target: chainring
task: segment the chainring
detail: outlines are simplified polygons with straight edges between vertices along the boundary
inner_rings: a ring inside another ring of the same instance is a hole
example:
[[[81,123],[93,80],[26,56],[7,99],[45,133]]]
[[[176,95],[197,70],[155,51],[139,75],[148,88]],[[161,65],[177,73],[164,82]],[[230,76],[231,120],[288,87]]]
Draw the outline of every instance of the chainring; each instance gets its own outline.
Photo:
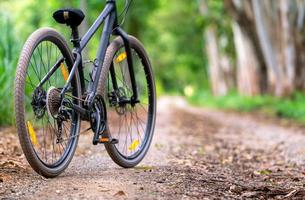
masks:
[[[94,133],[98,134],[102,132],[106,129],[107,116],[105,103],[103,97],[100,95],[96,95],[94,98],[93,102],[90,107],[90,124],[92,129]]]

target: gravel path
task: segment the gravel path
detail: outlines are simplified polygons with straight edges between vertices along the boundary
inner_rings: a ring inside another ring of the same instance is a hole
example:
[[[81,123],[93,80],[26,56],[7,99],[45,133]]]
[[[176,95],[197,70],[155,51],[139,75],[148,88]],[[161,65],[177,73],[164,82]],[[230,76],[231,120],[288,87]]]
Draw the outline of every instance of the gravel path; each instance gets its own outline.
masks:
[[[123,169],[115,165],[108,156],[102,145],[95,146],[91,145],[92,134],[88,133],[81,136],[77,152],[69,168],[60,177],[53,179],[44,179],[33,172],[28,166],[23,157],[12,128],[0,129],[0,199],[159,199],[278,199],[305,199],[305,170],[304,165],[305,159],[305,129],[299,126],[283,125],[277,120],[269,120],[255,116],[197,108],[187,105],[182,99],[175,97],[164,97],[159,100],[156,131],[152,146],[148,154],[138,167],[131,169]]]

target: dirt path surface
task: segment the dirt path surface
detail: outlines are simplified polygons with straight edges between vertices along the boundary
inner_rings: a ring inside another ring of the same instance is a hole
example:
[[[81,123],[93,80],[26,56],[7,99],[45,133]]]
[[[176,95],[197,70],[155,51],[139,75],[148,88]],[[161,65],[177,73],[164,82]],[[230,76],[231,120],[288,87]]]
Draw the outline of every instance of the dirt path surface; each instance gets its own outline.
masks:
[[[91,145],[91,134],[81,135],[77,152],[69,168],[60,177],[53,179],[44,179],[31,170],[24,159],[13,129],[4,129],[0,131],[0,199],[305,199],[305,129],[299,127],[280,125],[274,121],[251,116],[197,108],[189,106],[179,98],[166,97],[159,100],[157,123],[154,140],[150,150],[148,154],[138,167],[131,169],[122,169],[115,165],[108,156],[102,145],[96,146]]]

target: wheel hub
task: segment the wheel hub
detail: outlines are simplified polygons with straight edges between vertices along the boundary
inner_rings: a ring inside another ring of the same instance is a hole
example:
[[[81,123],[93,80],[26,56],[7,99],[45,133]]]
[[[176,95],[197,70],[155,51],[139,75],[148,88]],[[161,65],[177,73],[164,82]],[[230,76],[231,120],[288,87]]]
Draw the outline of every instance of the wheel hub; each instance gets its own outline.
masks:
[[[118,115],[124,115],[128,110],[128,103],[126,91],[123,87],[119,87],[117,90],[113,91],[108,95],[109,99],[110,106],[114,107]]]

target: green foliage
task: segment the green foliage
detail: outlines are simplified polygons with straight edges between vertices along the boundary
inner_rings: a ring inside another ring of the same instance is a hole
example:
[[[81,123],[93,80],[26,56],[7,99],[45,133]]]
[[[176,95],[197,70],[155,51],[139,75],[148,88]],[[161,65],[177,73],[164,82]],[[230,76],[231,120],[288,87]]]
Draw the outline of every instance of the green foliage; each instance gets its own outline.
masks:
[[[295,119],[305,122],[305,97],[304,93],[296,92],[292,97],[291,99],[279,100],[277,104],[275,106],[276,115],[280,117]]]
[[[173,92],[183,93],[184,87],[188,85],[191,85],[195,87],[208,87],[207,80],[207,72],[206,68],[207,64],[207,58],[203,57],[202,50],[203,41],[202,32],[202,28],[200,24],[196,22],[199,16],[198,6],[196,1],[186,1],[182,0],[170,1],[162,1],[160,0],[157,8],[149,16],[145,30],[141,36],[141,39],[147,48],[152,60],[156,76],[158,80],[166,92]]]
[[[0,110],[1,115],[0,116],[0,125],[7,124],[12,124],[13,120],[13,86],[15,70],[17,63],[19,52],[19,43],[16,38],[14,33],[13,26],[8,17],[0,13],[0,26],[2,30],[0,36],[0,95],[0,99],[1,103]]]
[[[218,108],[222,109],[235,110],[243,112],[251,112],[255,111],[261,112],[267,115],[276,116],[282,118],[294,119],[301,122],[305,122],[305,94],[298,92],[294,93],[290,99],[284,99],[266,95],[262,96],[249,97],[243,96],[238,95],[235,91],[225,96],[215,97],[210,92],[206,92],[202,91],[197,93],[193,96],[189,98],[190,102],[196,105],[205,106],[213,108]]]

